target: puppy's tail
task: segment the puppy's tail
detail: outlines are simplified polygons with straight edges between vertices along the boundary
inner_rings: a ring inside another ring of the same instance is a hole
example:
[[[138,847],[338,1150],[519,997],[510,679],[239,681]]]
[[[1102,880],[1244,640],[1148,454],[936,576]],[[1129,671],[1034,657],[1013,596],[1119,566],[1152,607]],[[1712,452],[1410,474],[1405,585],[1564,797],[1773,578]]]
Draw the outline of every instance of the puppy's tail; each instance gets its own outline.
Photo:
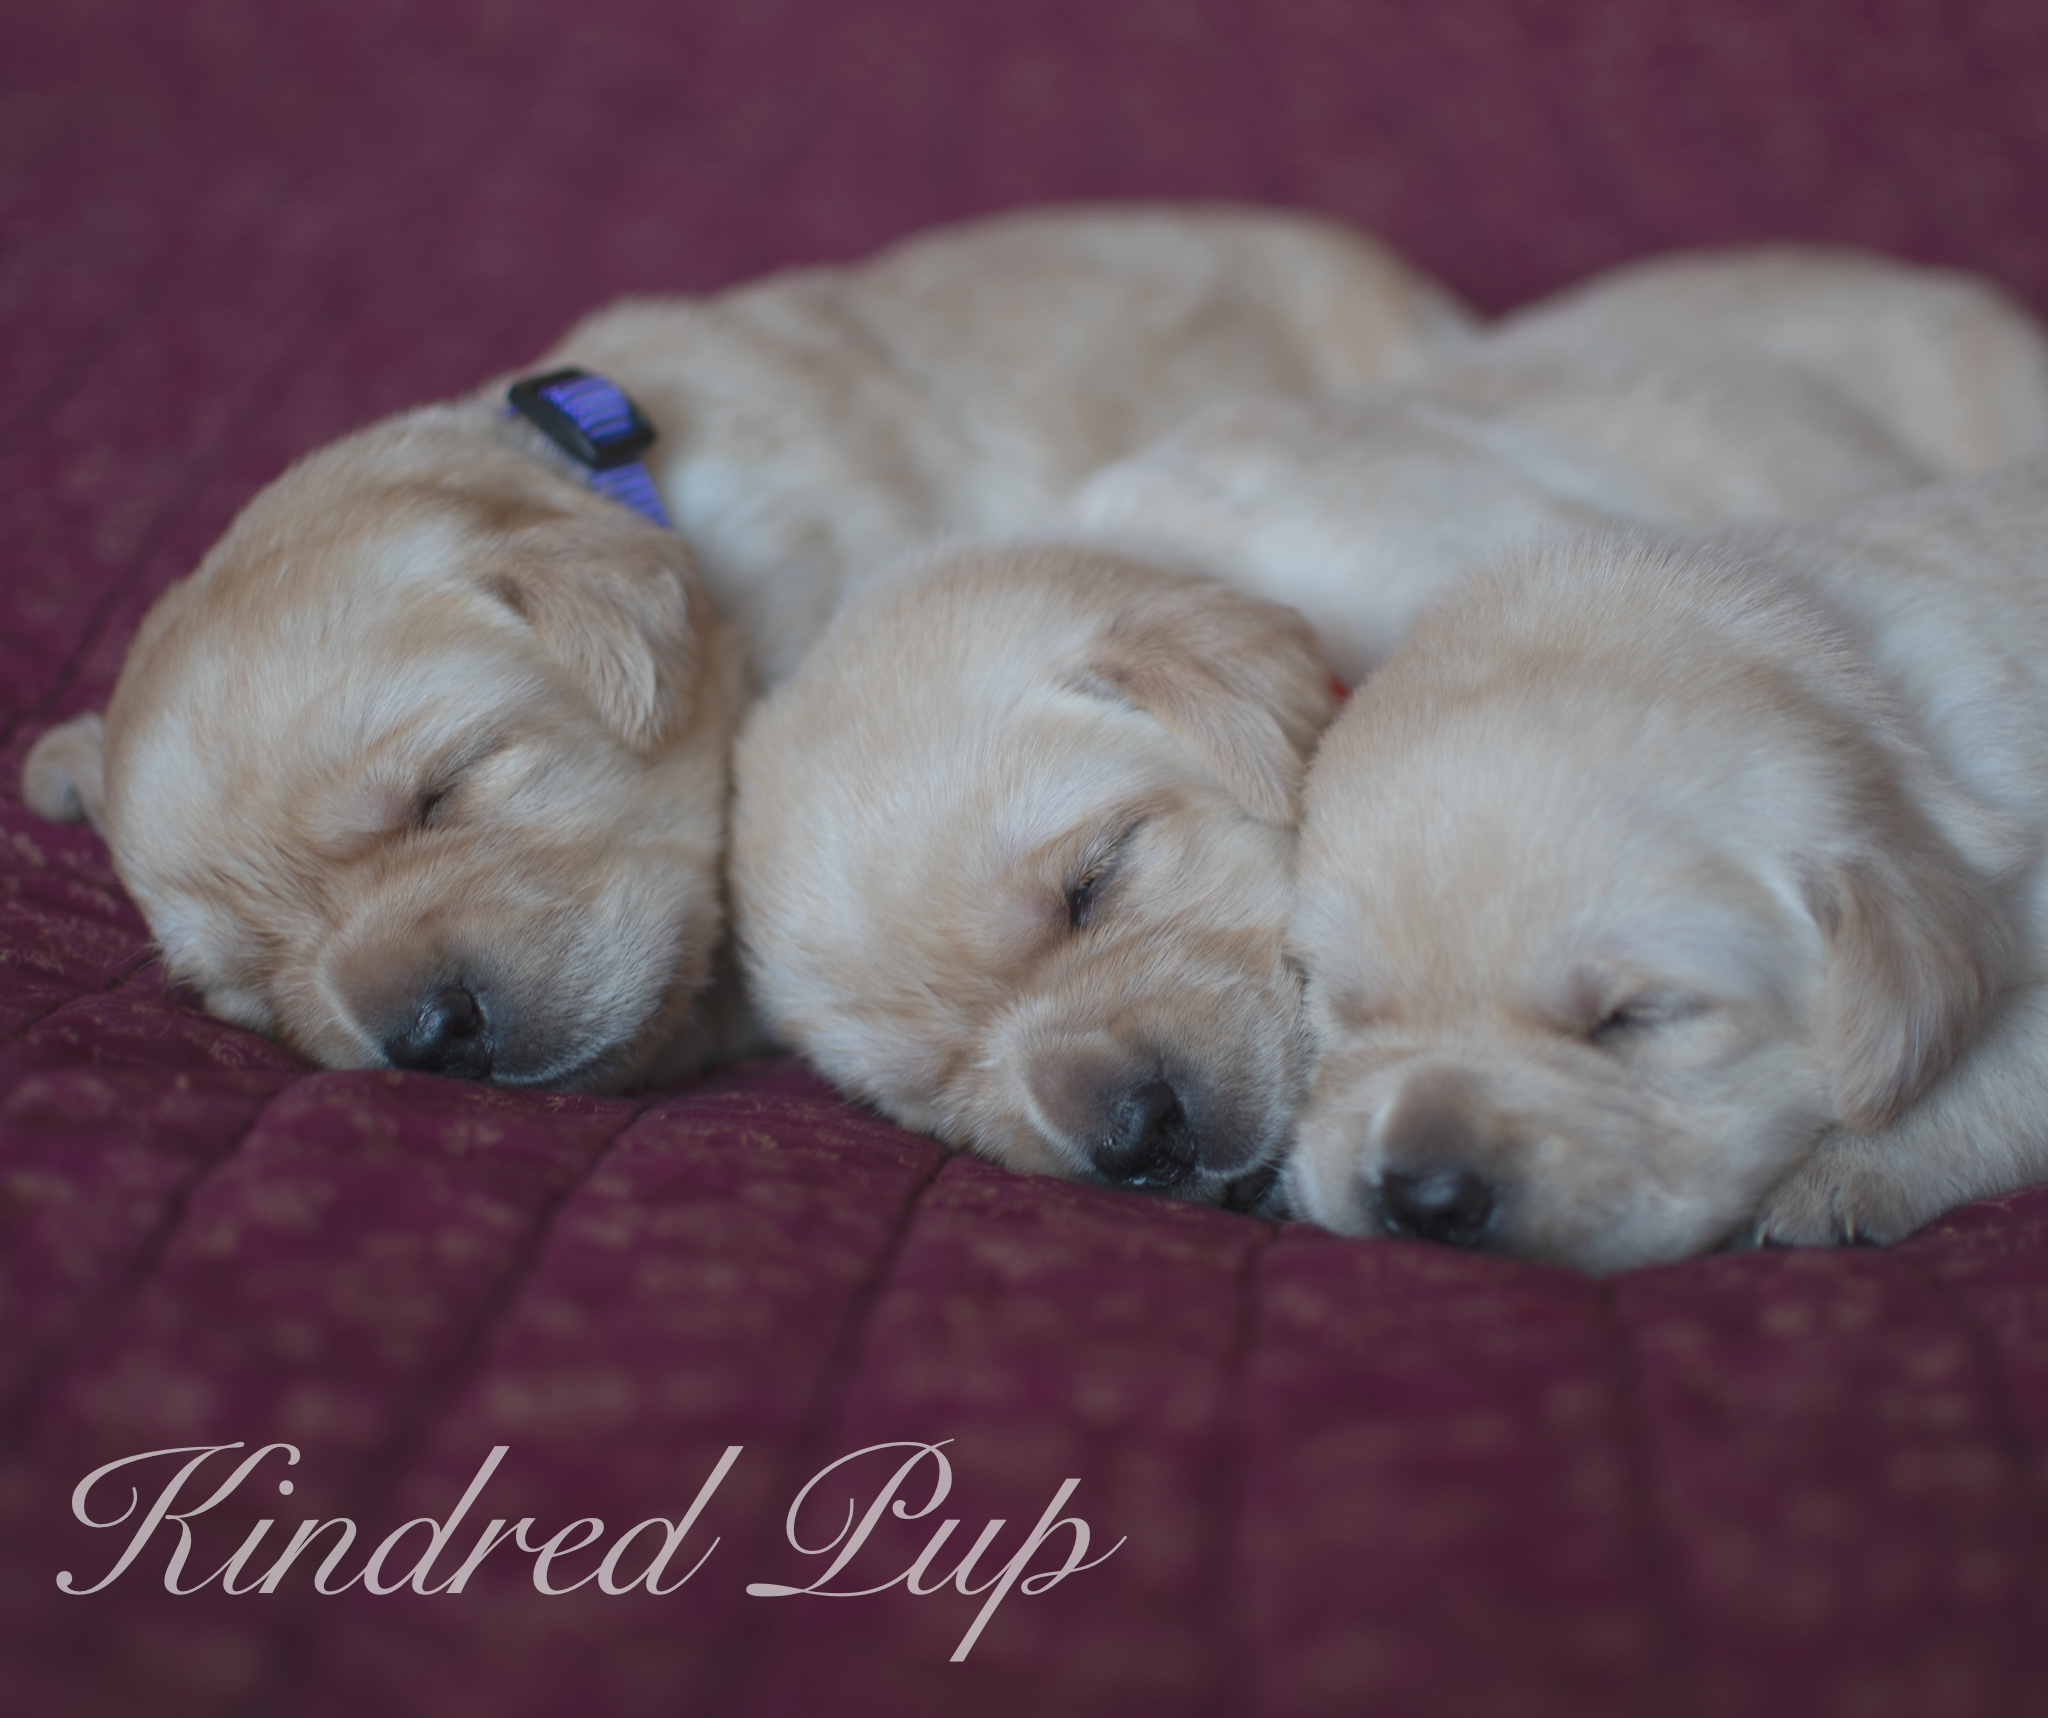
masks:
[[[23,766],[22,789],[25,802],[43,818],[60,822],[89,821],[95,829],[101,828],[104,791],[103,724],[99,712],[89,712],[47,731],[30,751]]]

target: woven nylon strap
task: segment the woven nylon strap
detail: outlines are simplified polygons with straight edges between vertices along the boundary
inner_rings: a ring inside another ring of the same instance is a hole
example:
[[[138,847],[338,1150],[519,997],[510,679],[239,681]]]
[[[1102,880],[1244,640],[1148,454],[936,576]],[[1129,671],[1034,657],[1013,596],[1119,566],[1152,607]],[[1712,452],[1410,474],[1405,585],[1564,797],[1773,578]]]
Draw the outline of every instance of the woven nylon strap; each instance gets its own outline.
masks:
[[[508,411],[526,417],[584,469],[592,488],[667,529],[673,526],[640,455],[655,441],[655,431],[628,396],[609,379],[577,369],[563,369],[525,378],[513,384],[508,393]]]

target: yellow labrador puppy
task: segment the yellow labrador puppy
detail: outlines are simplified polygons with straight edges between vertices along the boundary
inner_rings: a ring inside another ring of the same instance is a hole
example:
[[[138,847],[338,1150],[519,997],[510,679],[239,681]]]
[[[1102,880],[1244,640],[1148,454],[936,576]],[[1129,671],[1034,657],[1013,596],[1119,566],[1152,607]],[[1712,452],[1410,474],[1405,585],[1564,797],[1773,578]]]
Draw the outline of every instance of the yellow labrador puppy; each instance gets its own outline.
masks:
[[[1282,1146],[1307,1067],[1297,975],[1282,949],[1301,772],[1336,704],[1325,669],[1299,616],[1199,579],[1078,547],[960,549],[908,569],[857,599],[741,736],[731,876],[747,975],[765,1021],[838,1083],[903,1123],[1023,1168],[1218,1199],[1264,1191],[1256,1177]]]
[[[1791,1242],[1894,1238],[1952,1205],[2048,1176],[2048,872],[2048,463],[1866,504],[1827,525],[1695,540],[1598,532],[1513,555],[1430,611],[1329,732],[1308,777],[1292,945],[1305,966],[1319,1062],[1287,1176],[1299,1212],[1349,1233],[1391,1232],[1607,1270],[1674,1258],[1745,1233]]]
[[[506,384],[381,423],[303,461],[258,496],[194,575],[165,596],[141,628],[109,707],[48,734],[26,763],[25,795],[45,815],[93,819],[176,974],[212,1009],[334,1066],[391,1064],[495,1081],[611,1090],[682,1071],[722,1040],[698,1006],[719,938],[729,739],[749,678],[772,683],[801,655],[851,584],[937,534],[1016,527],[1053,506],[1082,475],[1207,405],[1240,394],[1310,394],[1377,381],[1470,321],[1450,298],[1364,238],[1302,216],[1197,208],[1041,210],[913,239],[861,267],[794,272],[705,301],[629,303],[590,320],[549,356],[509,416]]]
[[[1258,596],[1307,610],[1326,658],[1357,675],[1393,646],[1417,609],[1494,545],[1603,518],[1679,524],[1818,509],[1934,475],[1933,449],[1953,465],[1986,457],[1960,430],[1979,391],[2034,399],[2039,422],[2000,406],[1986,445],[2033,445],[2048,416],[2048,368],[2036,330],[1987,288],[1849,255],[1770,254],[1682,261],[1584,292],[1519,320],[1511,337],[1480,336],[1418,380],[1346,402],[1233,406],[1091,481],[1072,514],[1082,545],[960,549],[858,596],[817,649],[751,719],[737,752],[732,887],[745,968],[764,1021],[835,1080],[904,1123],[1015,1165],[1207,1199],[1254,1198],[1285,1137],[1309,1067],[1297,972],[1284,949],[1299,771],[1333,700],[1311,637]],[[1796,336],[1818,302],[1834,305],[1826,349],[1798,365],[1761,348]],[[1664,351],[1640,331],[1661,279],[1674,283]],[[1594,337],[1606,290],[1618,306],[1614,351]],[[1876,390],[1865,368],[1884,363],[1916,380]],[[1696,303],[1704,279],[1719,323]]]

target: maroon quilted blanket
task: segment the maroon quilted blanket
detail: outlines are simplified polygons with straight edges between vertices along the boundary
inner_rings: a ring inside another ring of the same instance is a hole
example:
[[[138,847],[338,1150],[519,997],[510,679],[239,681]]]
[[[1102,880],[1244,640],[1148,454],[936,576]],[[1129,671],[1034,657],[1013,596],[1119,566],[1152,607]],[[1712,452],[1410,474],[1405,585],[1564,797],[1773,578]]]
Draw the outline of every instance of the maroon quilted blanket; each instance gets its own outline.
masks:
[[[418,1075],[317,1072],[167,992],[98,841],[25,814],[14,785],[25,748],[49,721],[103,702],[139,613],[287,458],[379,413],[456,390],[541,350],[576,313],[628,290],[702,290],[785,262],[849,256],[922,224],[1032,199],[1219,195],[1315,206],[1372,227],[1490,309],[1656,247],[1777,236],[1841,240],[1985,270],[2048,310],[2048,13],[2031,0],[1585,0],[575,0],[0,0],[0,1650],[6,1714],[926,1715],[1970,1718],[2048,1709],[2048,1191],[1965,1209],[1893,1250],[1725,1255],[1607,1280],[1010,1176],[850,1108],[793,1063],[748,1064],[625,1101],[504,1093]]]

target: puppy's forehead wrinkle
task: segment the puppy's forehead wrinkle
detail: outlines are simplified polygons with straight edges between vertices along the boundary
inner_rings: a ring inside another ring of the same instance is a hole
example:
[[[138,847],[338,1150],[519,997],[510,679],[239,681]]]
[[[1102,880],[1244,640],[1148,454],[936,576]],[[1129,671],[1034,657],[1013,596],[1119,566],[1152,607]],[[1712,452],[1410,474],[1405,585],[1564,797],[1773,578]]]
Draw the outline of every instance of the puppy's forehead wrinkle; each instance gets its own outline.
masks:
[[[1423,617],[1415,635],[1428,638],[1434,671],[1425,674],[1413,666],[1421,653],[1397,655],[1366,688],[1390,676],[1420,720],[1509,691],[1526,711],[1554,708],[1563,722],[1593,713],[1602,685],[1616,689],[1634,720],[1660,731],[1681,729],[1737,702],[1783,731],[1910,743],[1895,693],[1880,680],[1845,625],[1796,578],[1757,574],[1758,557],[1774,545],[1769,531],[1702,545],[1641,530],[1604,530],[1511,552]],[[1458,649],[1458,631],[1474,613],[1499,614],[1511,630],[1482,650]],[[1608,631],[1601,622],[1605,611],[1648,617],[1650,623]],[[1654,704],[1634,696],[1646,682],[1659,688]],[[1644,584],[1654,593],[1649,603],[1637,600]]]
[[[185,790],[209,786],[254,791],[294,772],[348,763],[364,752],[418,731],[433,742],[437,727],[473,724],[495,712],[555,712],[565,705],[537,655],[478,641],[472,615],[478,600],[451,592],[406,605],[399,619],[314,633],[278,648],[285,660],[320,666],[291,673],[254,674],[231,656],[192,659],[174,700],[133,737],[128,791],[146,794],[184,754],[198,763]],[[291,748],[277,744],[281,733],[291,734]]]
[[[1412,688],[1381,676],[1358,694],[1376,732],[1350,727],[1332,743],[1347,754],[1346,797],[1380,809],[1423,806],[1430,814],[1400,845],[1414,871],[1458,865],[1483,848],[1483,862],[1498,863],[1533,832],[1590,854],[1581,828],[1599,826],[1623,865],[1637,848],[1647,857],[1701,846],[1739,859],[1782,848],[1785,824],[1818,829],[1839,821],[1842,810],[1898,799],[1896,762],[1773,670],[1717,670],[1615,657],[1611,676],[1572,663],[1562,684],[1567,658],[1450,692],[1440,684],[1422,693],[1435,707],[1421,710],[1405,696]],[[1576,751],[1597,746],[1604,768],[1591,774],[1576,766]],[[1733,702],[1744,712],[1739,732],[1711,714]],[[1647,714],[1640,707],[1644,681],[1658,684],[1659,698]],[[1757,731],[1783,736],[1781,744],[1756,744]]]

